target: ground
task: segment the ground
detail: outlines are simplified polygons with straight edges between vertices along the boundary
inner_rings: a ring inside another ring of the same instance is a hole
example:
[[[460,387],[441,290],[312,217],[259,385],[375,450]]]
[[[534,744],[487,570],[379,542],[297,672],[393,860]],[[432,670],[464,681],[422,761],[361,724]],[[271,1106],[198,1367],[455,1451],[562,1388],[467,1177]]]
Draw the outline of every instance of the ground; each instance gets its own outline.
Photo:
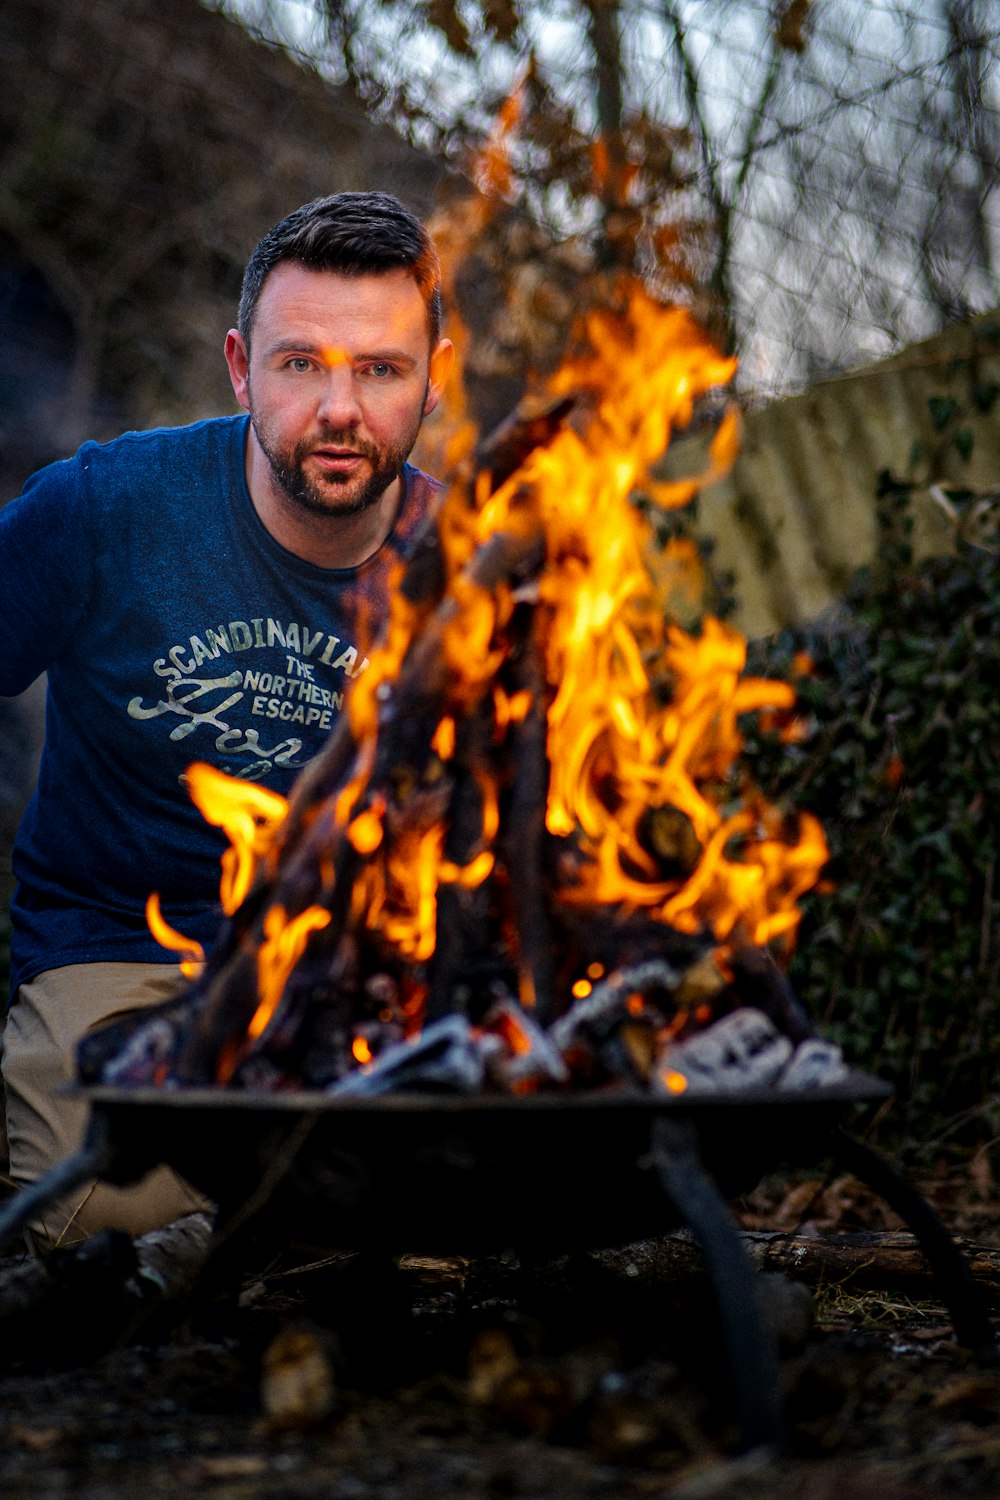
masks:
[[[531,1268],[500,1261],[378,1262],[348,1254],[312,1258],[299,1250],[243,1275],[241,1296],[213,1297],[178,1322],[146,1328],[127,1341],[73,1354],[57,1329],[45,1347],[3,1359],[0,1371],[0,1493],[14,1497],[167,1496],[193,1491],[221,1497],[330,1497],[334,1500],[422,1500],[426,1497],[677,1497],[681,1500],[737,1495],[743,1500],[919,1500],[930,1496],[1000,1494],[1000,1369],[978,1367],[956,1345],[940,1305],[839,1285],[815,1291],[815,1329],[782,1357],[782,1380],[790,1435],[788,1456],[733,1458],[733,1428],[711,1309],[703,1284],[638,1288],[586,1255]],[[776,1179],[736,1206],[744,1222],[817,1234],[893,1227],[887,1212],[851,1178],[831,1182]],[[937,1173],[925,1186],[955,1230],[983,1245],[1000,1245],[1000,1217],[981,1157]]]

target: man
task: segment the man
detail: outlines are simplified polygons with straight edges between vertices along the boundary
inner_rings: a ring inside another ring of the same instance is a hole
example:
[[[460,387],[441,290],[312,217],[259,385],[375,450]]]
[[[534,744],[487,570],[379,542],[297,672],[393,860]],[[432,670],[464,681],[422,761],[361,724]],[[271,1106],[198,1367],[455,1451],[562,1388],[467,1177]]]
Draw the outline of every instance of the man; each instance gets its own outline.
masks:
[[[236,329],[227,334],[225,353],[236,398],[248,414],[125,436],[42,470],[0,515],[0,694],[17,694],[48,670],[47,734],[37,789],[19,831],[14,858],[12,994],[3,1059],[12,1177],[29,1182],[77,1148],[86,1110],[57,1091],[71,1077],[78,1037],[116,1013],[165,1000],[183,981],[146,928],[145,899],[155,889],[168,924],[208,946],[218,921],[219,862],[225,841],[194,809],[183,784],[187,765],[199,759],[283,793],[325,740],[385,613],[390,575],[433,499],[436,483],[406,463],[424,417],[437,405],[452,360],[451,344],[440,336],[440,275],[434,248],[419,222],[393,197],[370,192],[323,198],[296,211],[266,234],[247,263]],[[101,1184],[49,1214],[42,1233],[62,1244],[106,1226],[141,1233],[192,1208],[185,1186],[163,1170],[126,1193]]]

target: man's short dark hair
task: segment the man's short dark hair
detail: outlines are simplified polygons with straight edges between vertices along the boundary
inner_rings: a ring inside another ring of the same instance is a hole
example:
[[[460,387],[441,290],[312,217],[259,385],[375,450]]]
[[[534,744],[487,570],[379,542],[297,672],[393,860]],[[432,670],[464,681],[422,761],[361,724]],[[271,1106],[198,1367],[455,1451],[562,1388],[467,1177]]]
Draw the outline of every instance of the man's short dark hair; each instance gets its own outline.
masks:
[[[238,316],[238,328],[248,348],[257,306],[267,276],[279,264],[292,261],[312,270],[351,275],[376,274],[401,269],[411,273],[427,306],[432,350],[440,338],[442,311],[439,261],[434,245],[420,221],[395,197],[383,192],[343,193],[317,199],[295,210],[265,234],[250,257],[244,273]]]

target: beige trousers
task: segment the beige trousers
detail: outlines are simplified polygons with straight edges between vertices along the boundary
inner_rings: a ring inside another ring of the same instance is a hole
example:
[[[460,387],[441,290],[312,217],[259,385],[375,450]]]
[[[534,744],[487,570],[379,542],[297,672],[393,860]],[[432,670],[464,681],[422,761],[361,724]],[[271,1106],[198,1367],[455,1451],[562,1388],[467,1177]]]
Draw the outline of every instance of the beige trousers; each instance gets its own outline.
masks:
[[[75,1048],[82,1035],[125,1013],[161,1003],[176,994],[185,984],[175,964],[115,963],[103,962],[63,967],[45,972],[20,987],[11,1006],[4,1035],[2,1068],[5,1086],[11,1176],[18,1186],[33,1181],[79,1148],[86,1128],[88,1105],[61,1092],[75,1077]],[[58,1245],[73,1244],[105,1228],[123,1229],[135,1237],[209,1205],[169,1169],[160,1166],[137,1185],[125,1189],[98,1182],[77,1190],[71,1197],[46,1210],[28,1235],[29,1247],[38,1252]]]

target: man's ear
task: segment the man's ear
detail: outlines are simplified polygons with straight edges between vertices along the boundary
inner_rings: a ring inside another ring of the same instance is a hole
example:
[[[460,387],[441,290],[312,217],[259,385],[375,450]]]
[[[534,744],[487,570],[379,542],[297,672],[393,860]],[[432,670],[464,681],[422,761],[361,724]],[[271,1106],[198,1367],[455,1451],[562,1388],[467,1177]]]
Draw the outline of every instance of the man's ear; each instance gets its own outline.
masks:
[[[439,403],[454,359],[454,347],[450,339],[441,339],[432,353],[430,361],[428,390],[423,409],[424,416],[431,413]]]
[[[238,403],[249,411],[249,355],[242,336],[236,328],[228,330],[225,342],[225,355],[231,381]]]

